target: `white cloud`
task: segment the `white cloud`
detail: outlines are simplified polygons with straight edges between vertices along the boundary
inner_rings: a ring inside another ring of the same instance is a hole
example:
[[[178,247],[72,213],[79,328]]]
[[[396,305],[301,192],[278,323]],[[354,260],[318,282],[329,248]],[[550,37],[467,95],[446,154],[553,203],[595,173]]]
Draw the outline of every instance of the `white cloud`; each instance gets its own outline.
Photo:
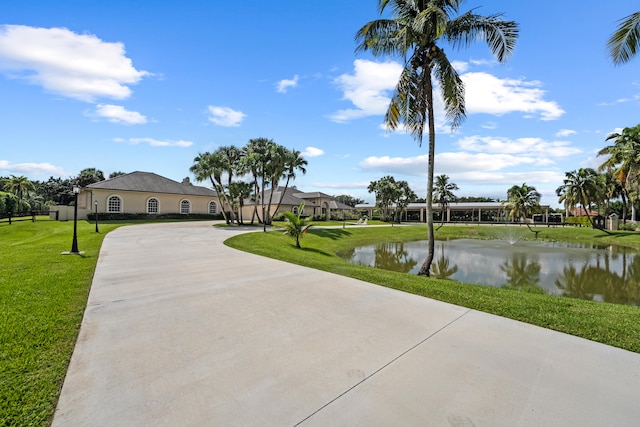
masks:
[[[333,183],[318,182],[310,184],[313,187],[319,188],[342,189],[367,189],[370,183],[368,182],[363,182],[341,183]]]
[[[523,79],[501,79],[485,72],[466,72],[469,63],[459,61],[454,63],[458,70],[465,85],[465,103],[468,114],[486,113],[498,116],[514,112],[520,112],[532,117],[536,116],[543,120],[556,120],[565,113],[556,102],[543,100],[546,92],[540,89],[541,83],[537,81],[527,81]],[[343,122],[374,115],[383,115],[387,110],[392,92],[402,71],[402,65],[393,61],[383,63],[365,60],[355,60],[353,74],[343,74],[335,80],[339,88],[344,92],[343,99],[350,101],[356,108],[340,110],[330,116],[331,121]],[[446,127],[442,98],[437,87],[434,96],[434,109],[438,123],[437,132],[443,131]],[[487,65],[481,61],[471,61],[475,65]]]
[[[556,133],[556,136],[559,137],[566,137],[578,133],[574,130],[566,129],[562,129]]]
[[[478,171],[495,171],[525,164],[540,164],[541,160],[537,158],[524,156],[518,156],[506,154],[470,153],[462,152],[448,152],[435,155],[436,169],[451,176],[455,172]],[[412,157],[396,157],[384,156],[378,157],[372,156],[364,159],[358,164],[362,169],[370,172],[375,171],[384,174],[399,174],[411,176],[427,176],[428,154]]]
[[[565,157],[582,153],[581,149],[575,147],[571,147],[569,142],[559,141],[548,142],[540,138],[520,138],[513,140],[503,137],[477,136],[462,137],[457,143],[460,148],[466,151],[493,153],[522,154],[535,155],[542,157]]]
[[[543,120],[555,120],[564,114],[564,110],[560,108],[556,102],[543,100],[546,91],[540,90],[541,83],[536,81],[526,81],[522,79],[501,79],[491,74],[480,72],[472,72],[460,75],[465,85],[465,103],[468,114],[485,113],[496,115],[501,115],[513,112],[520,112],[538,116]]]
[[[212,115],[208,119],[215,124],[221,126],[230,127],[234,127],[239,126],[242,121],[247,115],[239,111],[234,110],[228,107],[216,106],[208,106],[209,113]]]
[[[114,138],[114,142],[127,142],[133,145],[136,145],[142,143],[146,143],[153,147],[166,147],[170,146],[181,147],[189,147],[193,145],[193,142],[181,140],[177,141],[165,140],[159,140],[152,138],[129,138],[128,140],[124,140],[121,138]]]
[[[135,124],[142,124],[147,123],[147,118],[143,115],[134,111],[127,111],[124,107],[115,105],[105,104],[99,104],[96,108],[96,112],[97,116],[106,118],[109,121],[113,123],[121,123],[130,125]]]
[[[320,156],[324,154],[323,150],[318,148],[309,146],[301,153],[303,157],[316,157]]]
[[[340,110],[329,116],[332,121],[343,123],[350,120],[375,115],[381,115],[385,113],[390,100],[390,92],[394,89],[403,67],[399,63],[391,61],[382,63],[360,59],[354,61],[354,74],[343,74],[334,81],[344,93],[343,99],[350,101],[356,108]]]
[[[298,83],[299,77],[298,75],[294,75],[294,79],[284,79],[279,81],[276,85],[276,89],[278,93],[286,93],[289,87],[296,87]]]
[[[67,172],[61,167],[55,166],[49,163],[24,163],[12,164],[6,160],[0,160],[0,171],[5,171],[10,174],[31,175],[54,176],[67,177],[71,175],[71,174]]]
[[[48,91],[64,96],[92,103],[97,98],[125,99],[132,93],[128,86],[138,82],[150,73],[137,70],[133,67],[131,59],[126,57],[123,43],[104,42],[94,35],[88,34],[77,34],[65,28],[42,28],[19,25],[2,25],[0,29],[0,68],[8,77],[24,80],[31,84],[42,86]]]

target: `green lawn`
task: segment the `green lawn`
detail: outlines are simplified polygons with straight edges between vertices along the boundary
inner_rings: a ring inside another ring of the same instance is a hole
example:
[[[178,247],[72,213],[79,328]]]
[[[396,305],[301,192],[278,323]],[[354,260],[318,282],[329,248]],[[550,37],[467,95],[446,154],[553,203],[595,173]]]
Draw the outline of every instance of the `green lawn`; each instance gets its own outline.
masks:
[[[350,277],[482,311],[545,327],[636,352],[640,352],[640,308],[511,290],[421,277],[350,264],[334,254],[340,251],[346,251],[355,247],[375,243],[399,241],[422,240],[427,236],[426,226],[391,227],[312,229],[301,242],[303,249],[296,249],[292,240],[278,232],[244,234],[231,238],[224,243],[230,247]],[[583,228],[538,228],[540,238],[552,240],[607,244],[612,243],[640,249],[640,235],[632,232],[617,232],[609,235],[601,231]],[[482,226],[446,226],[436,232],[437,238],[495,238],[500,233],[504,232],[502,227]],[[520,227],[521,232],[528,238],[534,237],[525,227]]]
[[[83,314],[101,243],[106,233],[123,224],[100,224],[100,234],[95,233],[95,226],[85,221],[78,221],[78,249],[85,252],[84,256],[59,254],[72,248],[73,222],[49,221],[44,217],[35,222],[0,223],[0,426],[49,425],[55,405],[74,346]]]

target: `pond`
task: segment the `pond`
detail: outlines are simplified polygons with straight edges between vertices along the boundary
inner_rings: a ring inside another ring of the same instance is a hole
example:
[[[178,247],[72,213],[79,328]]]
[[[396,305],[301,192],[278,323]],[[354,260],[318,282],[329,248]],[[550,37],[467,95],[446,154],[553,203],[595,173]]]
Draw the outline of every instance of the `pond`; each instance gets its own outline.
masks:
[[[456,239],[435,242],[435,254],[431,270],[432,276],[464,282],[499,287],[507,287],[563,296],[628,305],[640,306],[640,258],[635,251],[624,247],[610,246],[604,247],[556,242],[505,240]],[[413,274],[417,273],[427,254],[427,241],[378,244],[360,247],[338,255],[352,263]]]

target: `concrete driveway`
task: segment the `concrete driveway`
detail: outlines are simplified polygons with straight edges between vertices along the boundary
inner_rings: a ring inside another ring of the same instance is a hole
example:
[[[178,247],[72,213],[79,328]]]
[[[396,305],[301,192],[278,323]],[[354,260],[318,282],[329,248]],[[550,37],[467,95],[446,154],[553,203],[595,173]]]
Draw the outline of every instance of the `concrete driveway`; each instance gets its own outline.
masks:
[[[236,251],[221,243],[238,230],[212,227],[208,222],[124,226],[110,233],[104,240],[79,336],[56,411],[53,426],[523,426],[636,426],[640,421],[640,355],[560,333],[339,276]]]

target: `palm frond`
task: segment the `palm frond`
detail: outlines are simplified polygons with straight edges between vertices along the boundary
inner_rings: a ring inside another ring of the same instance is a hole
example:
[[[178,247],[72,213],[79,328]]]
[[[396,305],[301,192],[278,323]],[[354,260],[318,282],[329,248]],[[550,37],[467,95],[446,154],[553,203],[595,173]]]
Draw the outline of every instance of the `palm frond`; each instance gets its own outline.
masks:
[[[620,24],[616,30],[611,36],[607,44],[607,48],[614,65],[620,65],[626,63],[636,54],[640,44],[640,12],[636,12],[620,20]]]
[[[519,32],[518,24],[514,21],[506,21],[502,19],[502,14],[497,14],[486,16],[478,15],[468,12],[452,20],[449,23],[445,37],[452,45],[454,48],[467,47],[480,38],[484,39],[491,51],[493,55],[495,55],[499,62],[503,62],[510,57],[514,50]]]
[[[440,86],[444,101],[446,116],[451,125],[452,129],[458,128],[466,117],[465,98],[465,91],[464,84],[455,69],[441,49],[437,49],[436,53],[433,59],[434,63],[434,75]]]

